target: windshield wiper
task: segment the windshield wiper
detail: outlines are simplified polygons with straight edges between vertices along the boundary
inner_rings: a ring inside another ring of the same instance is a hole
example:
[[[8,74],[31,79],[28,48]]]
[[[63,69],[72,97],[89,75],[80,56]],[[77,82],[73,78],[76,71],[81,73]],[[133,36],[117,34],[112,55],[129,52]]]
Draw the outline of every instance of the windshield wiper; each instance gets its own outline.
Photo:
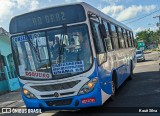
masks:
[[[64,47],[63,42],[65,38],[65,36],[67,32],[67,26],[65,25],[63,25],[63,34],[61,36],[62,40],[60,40],[59,45],[59,63],[60,63],[62,58],[61,58],[64,52]]]
[[[27,33],[28,32],[24,32],[24,36],[25,34],[28,40],[28,42],[31,47],[34,51],[38,57],[40,63],[42,61],[40,57],[40,52],[39,54],[37,39],[36,42],[36,46],[35,48],[29,37]]]

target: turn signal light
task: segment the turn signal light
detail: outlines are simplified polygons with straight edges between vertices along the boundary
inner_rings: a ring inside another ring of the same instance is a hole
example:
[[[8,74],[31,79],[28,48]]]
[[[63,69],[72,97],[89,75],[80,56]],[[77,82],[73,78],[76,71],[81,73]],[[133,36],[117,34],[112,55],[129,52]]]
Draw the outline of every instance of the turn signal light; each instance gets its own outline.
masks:
[[[28,94],[28,90],[24,89],[23,92],[24,94]]]
[[[88,85],[89,88],[92,88],[93,86],[93,84],[89,82]]]

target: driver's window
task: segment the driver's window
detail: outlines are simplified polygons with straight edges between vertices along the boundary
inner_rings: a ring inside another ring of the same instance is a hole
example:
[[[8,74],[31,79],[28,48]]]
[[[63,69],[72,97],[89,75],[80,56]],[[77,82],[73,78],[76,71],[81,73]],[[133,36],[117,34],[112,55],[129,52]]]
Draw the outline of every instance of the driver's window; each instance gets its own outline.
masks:
[[[91,21],[91,25],[93,37],[95,42],[96,49],[98,54],[103,53],[105,52],[103,44],[99,30],[98,25],[98,23],[93,21]]]

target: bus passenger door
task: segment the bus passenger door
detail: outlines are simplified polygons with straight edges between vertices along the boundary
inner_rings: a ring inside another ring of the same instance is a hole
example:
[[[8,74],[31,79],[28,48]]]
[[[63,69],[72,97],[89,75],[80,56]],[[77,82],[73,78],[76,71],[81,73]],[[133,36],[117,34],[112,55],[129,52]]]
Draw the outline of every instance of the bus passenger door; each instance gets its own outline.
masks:
[[[97,70],[100,84],[101,89],[106,93],[108,94],[112,94],[112,88],[111,81],[109,77],[110,77],[110,73],[108,72],[107,71],[105,67],[106,67],[107,63],[107,56],[106,52],[104,48],[104,44],[100,34],[99,25],[99,23],[95,21],[91,21],[91,26],[94,43],[97,56],[97,62],[98,66]]]

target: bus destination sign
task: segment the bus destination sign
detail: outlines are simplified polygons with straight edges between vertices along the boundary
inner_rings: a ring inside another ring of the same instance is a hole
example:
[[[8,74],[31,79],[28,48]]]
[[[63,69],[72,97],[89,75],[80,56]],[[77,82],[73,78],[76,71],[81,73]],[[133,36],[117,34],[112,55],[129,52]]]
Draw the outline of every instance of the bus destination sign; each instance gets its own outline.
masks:
[[[75,23],[85,21],[86,18],[85,13],[85,12],[82,6],[77,4],[78,5],[72,5],[60,7],[54,7],[41,10],[35,11],[21,15],[18,16],[13,18],[10,23],[10,29],[9,29],[11,34],[13,34],[28,31],[40,29],[56,26],[67,24]]]

